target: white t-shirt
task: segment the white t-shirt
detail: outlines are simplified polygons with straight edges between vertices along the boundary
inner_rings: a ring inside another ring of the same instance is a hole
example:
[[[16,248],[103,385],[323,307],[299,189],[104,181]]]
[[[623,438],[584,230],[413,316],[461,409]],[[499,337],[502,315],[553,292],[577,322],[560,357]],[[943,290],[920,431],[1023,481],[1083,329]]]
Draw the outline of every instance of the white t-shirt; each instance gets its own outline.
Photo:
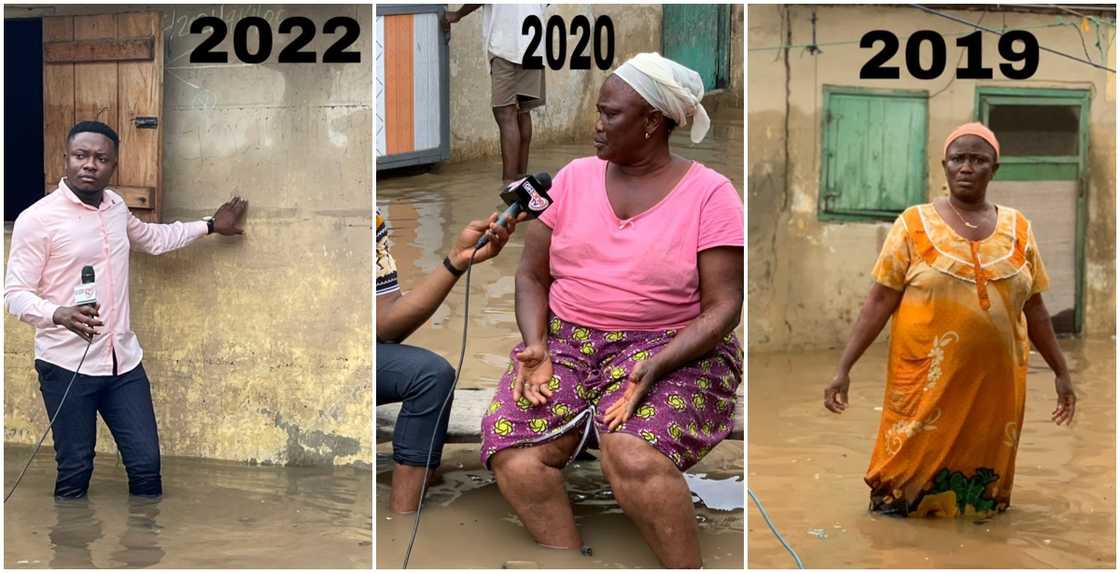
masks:
[[[516,64],[520,64],[532,38],[532,34],[522,34],[522,28],[525,17],[536,16],[541,22],[541,40],[533,55],[543,56],[543,36],[546,23],[543,4],[520,4],[516,5],[504,4],[485,4],[483,8],[483,44],[487,54],[487,61],[492,56],[501,58]]]

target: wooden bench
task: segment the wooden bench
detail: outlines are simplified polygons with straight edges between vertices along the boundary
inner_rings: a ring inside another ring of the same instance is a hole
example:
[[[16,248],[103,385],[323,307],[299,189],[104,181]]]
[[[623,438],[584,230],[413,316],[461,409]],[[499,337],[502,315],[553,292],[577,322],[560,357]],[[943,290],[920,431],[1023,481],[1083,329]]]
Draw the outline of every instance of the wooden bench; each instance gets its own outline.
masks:
[[[446,443],[479,443],[481,439],[480,433],[482,416],[493,396],[494,390],[460,389],[455,391],[447,433]],[[391,441],[393,431],[400,408],[400,403],[382,405],[376,408],[377,439],[378,443]],[[743,440],[743,406],[744,400],[741,387],[735,407],[734,427],[728,439]]]

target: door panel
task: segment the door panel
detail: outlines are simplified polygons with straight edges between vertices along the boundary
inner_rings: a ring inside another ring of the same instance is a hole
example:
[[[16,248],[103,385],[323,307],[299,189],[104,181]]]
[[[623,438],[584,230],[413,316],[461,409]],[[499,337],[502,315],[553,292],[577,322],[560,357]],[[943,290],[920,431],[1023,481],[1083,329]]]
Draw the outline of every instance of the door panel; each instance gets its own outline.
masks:
[[[121,137],[119,163],[111,183],[112,188],[121,195],[137,217],[150,222],[158,222],[162,191],[161,178],[162,129],[158,123],[162,110],[163,84],[163,38],[159,31],[159,15],[153,12],[44,17],[44,156],[47,193],[53,191],[63,175],[65,144],[68,131],[77,121],[92,120],[102,121],[116,130]],[[138,128],[135,121],[137,117],[156,117],[156,128]]]
[[[1076,299],[1076,277],[1075,255],[1077,219],[1077,181],[993,181],[989,184],[988,199],[997,204],[1013,207],[1021,211],[1031,222],[1042,259],[1050,279],[1050,289],[1041,295],[1051,315],[1056,330],[1060,332],[1074,332],[1074,318]]]

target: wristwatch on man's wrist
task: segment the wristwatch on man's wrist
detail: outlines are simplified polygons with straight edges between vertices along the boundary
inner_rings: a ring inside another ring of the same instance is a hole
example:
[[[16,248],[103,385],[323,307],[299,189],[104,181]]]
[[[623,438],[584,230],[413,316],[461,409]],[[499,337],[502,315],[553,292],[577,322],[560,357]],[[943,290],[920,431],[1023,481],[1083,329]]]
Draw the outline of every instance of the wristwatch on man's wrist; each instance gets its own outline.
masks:
[[[205,216],[202,220],[206,222],[208,230],[206,234],[212,234],[214,231],[214,220],[213,216]]]

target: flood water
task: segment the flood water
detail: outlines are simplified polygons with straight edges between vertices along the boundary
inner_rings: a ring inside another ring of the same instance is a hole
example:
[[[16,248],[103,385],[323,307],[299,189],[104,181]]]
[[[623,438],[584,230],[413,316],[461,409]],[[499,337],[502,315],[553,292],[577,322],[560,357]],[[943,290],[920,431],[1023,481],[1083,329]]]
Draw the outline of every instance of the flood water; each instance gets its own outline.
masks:
[[[659,564],[637,530],[623,514],[603,477],[597,461],[577,461],[565,471],[569,494],[584,543],[593,549],[589,557],[575,551],[545,549],[534,543],[500,493],[492,473],[482,469],[477,445],[458,444],[445,446],[440,482],[429,490],[417,538],[409,564],[409,568],[565,568],[576,569],[633,567],[658,568]],[[741,569],[743,565],[743,520],[742,441],[724,441],[687,474],[696,508],[705,568]],[[400,568],[416,516],[394,514],[387,509],[391,480],[391,446],[383,444],[379,451],[376,504],[377,528],[377,564],[379,568]]]
[[[568,469],[569,489],[585,541],[593,546],[593,557],[537,548],[498,492],[491,473],[480,469],[477,445],[446,446],[443,483],[432,491],[410,564],[414,568],[477,567],[532,566],[555,568],[658,567],[657,561],[612,497],[596,461]],[[483,219],[495,210],[504,209],[498,194],[502,187],[500,157],[441,164],[425,173],[378,175],[377,204],[387,219],[402,289],[407,292],[426,274],[439,267],[455,236],[471,219]],[[508,361],[508,353],[520,340],[514,313],[514,279],[524,242],[519,228],[499,256],[472,269],[468,348],[459,383],[461,388],[494,389]],[[706,494],[705,503],[697,502],[705,567],[741,568],[743,564],[743,442],[725,441],[686,476],[695,493]],[[670,142],[674,153],[699,161],[727,176],[742,195],[743,183],[743,109],[712,104],[712,128],[704,142],[694,146],[688,139],[688,128],[678,129]],[[459,357],[464,315],[464,279],[460,281],[429,322],[406,340],[408,344],[434,350],[455,366]],[[378,462],[377,507],[377,566],[400,567],[413,519],[390,514],[387,507],[390,462]],[[586,141],[570,144],[532,145],[528,171],[554,174],[572,159],[593,155],[593,126],[588,125]],[[377,450],[383,454],[392,451],[386,443]]]
[[[52,494],[55,466],[51,447],[41,450],[18,489],[4,507],[4,564],[6,568],[370,568],[372,564],[372,471],[368,468],[342,467],[291,467],[257,466],[184,458],[164,458],[162,466],[164,497],[157,501],[128,497],[125,470],[112,456],[99,454],[87,500],[56,502]],[[5,494],[9,490],[30,453],[31,447],[6,445],[4,454]]]
[[[862,480],[873,448],[884,391],[886,344],[874,345],[853,370],[849,410],[839,417],[822,408],[823,388],[833,375],[840,350],[749,355],[748,485],[758,494],[774,522],[809,568],[1115,568],[1115,348],[1113,339],[1097,340],[1061,341],[1079,398],[1074,426],[1057,428],[1049,419],[1055,405],[1053,376],[1039,355],[1032,353],[1024,427],[1021,437],[1011,509],[988,520],[898,519],[868,514],[868,489]],[[752,504],[748,511],[748,568],[786,568],[794,565]]]

